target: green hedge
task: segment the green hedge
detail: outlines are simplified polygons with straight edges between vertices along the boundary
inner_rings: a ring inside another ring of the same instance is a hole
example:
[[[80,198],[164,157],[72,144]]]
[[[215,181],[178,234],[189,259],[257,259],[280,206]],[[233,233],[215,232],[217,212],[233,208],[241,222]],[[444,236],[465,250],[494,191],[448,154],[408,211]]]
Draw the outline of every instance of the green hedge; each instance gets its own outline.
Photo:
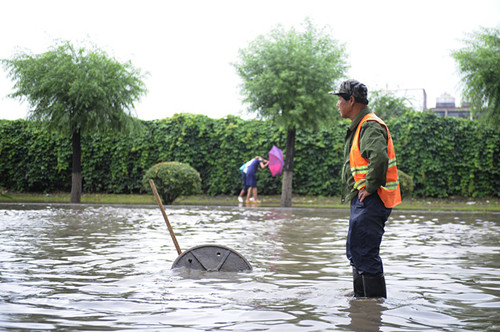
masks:
[[[401,118],[389,123],[394,142],[398,160],[398,166],[405,172],[411,175],[415,183],[414,195],[422,197],[445,197],[454,195],[475,197],[494,196],[499,196],[500,186],[500,133],[483,127],[476,121],[438,116],[431,112],[417,113],[408,114]]]
[[[210,195],[227,194],[236,195],[241,188],[240,165],[257,155],[267,158],[267,153],[274,144],[284,149],[286,133],[274,126],[270,121],[246,120],[233,116],[228,116],[222,119],[214,119],[201,115],[179,114],[169,118],[151,121],[140,121],[140,128],[133,134],[90,135],[82,137],[82,172],[84,192],[117,193],[144,193],[141,182],[145,171],[155,164],[166,161],[176,161],[189,164],[200,173],[202,180],[202,191]],[[475,121],[436,116],[430,113],[417,112],[388,122],[395,144],[399,168],[411,176],[415,182],[414,196],[443,197],[454,195],[478,197],[499,195],[500,181],[500,133],[482,127]],[[46,133],[39,124],[23,120],[0,120],[0,188],[16,191],[37,192],[69,191],[71,183],[71,141]],[[294,175],[294,194],[335,196],[340,194],[340,172],[342,165],[343,141],[349,122],[344,120],[333,127],[317,131],[298,131],[296,137],[296,147]],[[271,177],[270,172],[261,170],[258,174],[259,194],[279,194],[281,190],[281,177]]]

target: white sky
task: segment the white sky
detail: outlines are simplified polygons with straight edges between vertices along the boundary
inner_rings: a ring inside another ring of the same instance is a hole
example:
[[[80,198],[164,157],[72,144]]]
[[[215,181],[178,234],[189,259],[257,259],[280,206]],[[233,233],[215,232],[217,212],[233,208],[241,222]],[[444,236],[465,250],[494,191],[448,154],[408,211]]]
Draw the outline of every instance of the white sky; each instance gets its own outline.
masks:
[[[12,0],[0,2],[0,59],[11,58],[19,49],[39,53],[47,51],[56,39],[69,40],[77,44],[82,41],[90,41],[121,62],[131,60],[134,66],[151,74],[145,81],[148,92],[135,106],[137,117],[146,120],[167,118],[176,113],[196,113],[218,118],[231,114],[247,118],[239,86],[242,82],[231,64],[238,60],[238,50],[247,47],[258,35],[266,34],[278,24],[299,27],[308,16],[317,27],[330,26],[332,37],[346,46],[350,67],[349,76],[365,83],[369,90],[382,89],[401,89],[399,95],[405,95],[405,89],[425,89],[427,93],[427,107],[435,107],[436,98],[446,92],[456,97],[457,106],[461,104],[460,95],[461,88],[455,62],[450,55],[451,51],[462,47],[465,33],[477,31],[480,26],[500,27],[500,0],[477,0],[473,2],[458,0],[381,1],[365,0],[350,1],[326,0],[261,0],[245,1],[193,0],[189,1],[71,0]],[[26,117],[29,105],[7,97],[14,85],[2,66],[0,70],[0,119],[17,119]],[[409,90],[405,96],[413,99],[417,107],[422,107],[422,90]]]

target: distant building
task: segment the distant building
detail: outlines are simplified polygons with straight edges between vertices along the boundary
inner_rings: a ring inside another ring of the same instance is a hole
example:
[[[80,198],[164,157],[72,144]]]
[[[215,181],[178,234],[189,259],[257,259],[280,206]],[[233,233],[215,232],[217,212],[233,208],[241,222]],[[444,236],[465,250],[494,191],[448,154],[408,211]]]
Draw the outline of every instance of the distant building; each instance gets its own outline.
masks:
[[[460,107],[456,107],[455,102],[455,98],[447,93],[445,93],[436,99],[436,107],[429,109],[434,112],[438,115],[443,116],[458,117],[463,118],[472,119],[472,115],[470,109],[470,104],[465,104]]]

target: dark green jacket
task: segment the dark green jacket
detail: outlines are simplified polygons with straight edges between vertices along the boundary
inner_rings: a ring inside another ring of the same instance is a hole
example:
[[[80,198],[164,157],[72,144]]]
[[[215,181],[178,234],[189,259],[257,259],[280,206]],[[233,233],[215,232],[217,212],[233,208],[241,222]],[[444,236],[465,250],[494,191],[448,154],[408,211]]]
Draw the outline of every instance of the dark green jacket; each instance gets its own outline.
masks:
[[[385,185],[386,181],[386,176],[388,165],[388,154],[387,149],[388,137],[386,129],[382,125],[375,121],[366,121],[361,127],[359,144],[362,157],[369,160],[368,171],[366,179],[366,189],[368,193],[373,193],[381,186]],[[352,122],[348,129],[345,137],[344,160],[344,165],[342,173],[342,179],[341,200],[343,204],[349,202],[357,195],[358,190],[354,188],[355,182],[350,169],[350,151],[355,132],[362,118],[372,111],[366,106]]]

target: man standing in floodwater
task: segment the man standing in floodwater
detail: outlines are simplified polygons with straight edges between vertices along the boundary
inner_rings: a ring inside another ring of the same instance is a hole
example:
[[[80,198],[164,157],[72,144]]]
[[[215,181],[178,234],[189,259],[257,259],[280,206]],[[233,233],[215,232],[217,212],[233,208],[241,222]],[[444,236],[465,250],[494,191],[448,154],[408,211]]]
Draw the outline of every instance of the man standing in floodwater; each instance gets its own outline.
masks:
[[[400,203],[401,199],[395,153],[392,139],[386,124],[368,108],[367,89],[366,85],[355,80],[348,80],[341,83],[339,90],[328,92],[338,96],[337,106],[342,118],[350,119],[351,123],[345,136],[344,163],[342,174],[342,203],[350,201],[351,206],[350,211],[349,227],[346,244],[346,255],[352,265],[354,297],[387,297],[382,261],[379,255],[380,247],[386,221],[389,217],[393,207]]]

